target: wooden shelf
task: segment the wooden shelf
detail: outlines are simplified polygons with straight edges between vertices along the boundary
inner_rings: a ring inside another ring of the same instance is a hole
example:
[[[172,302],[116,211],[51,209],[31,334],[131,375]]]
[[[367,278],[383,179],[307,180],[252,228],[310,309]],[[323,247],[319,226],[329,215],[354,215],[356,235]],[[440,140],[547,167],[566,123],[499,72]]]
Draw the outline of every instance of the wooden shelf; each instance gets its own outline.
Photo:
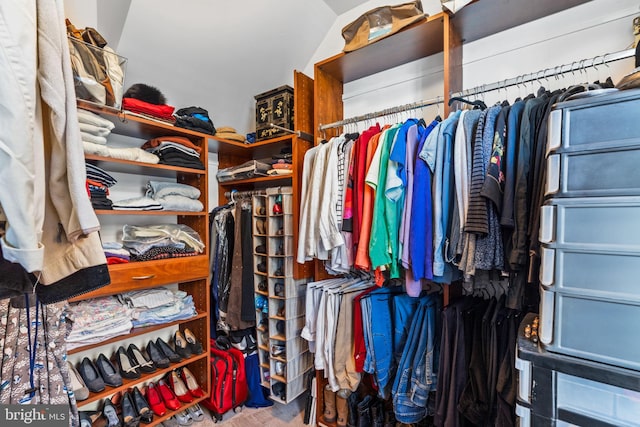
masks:
[[[122,210],[115,209],[111,210],[95,210],[96,215],[132,215],[155,216],[206,216],[209,214],[206,212],[192,212],[182,211],[148,210]]]
[[[209,258],[206,254],[188,257],[178,258],[110,265],[109,270],[111,278],[111,284],[88,293],[74,297],[69,301],[78,301],[86,299],[112,295],[129,291],[153,288],[168,284],[191,281],[208,278],[210,273],[209,268]]]
[[[118,387],[111,387],[107,386],[104,391],[97,393],[91,393],[88,399],[78,402],[78,407],[82,407],[110,396],[120,391],[125,391],[129,388],[138,385],[143,384],[144,382],[172,371],[173,370],[182,367],[199,360],[210,357],[205,351],[205,353],[183,360],[180,362],[172,364],[167,368],[159,369],[151,373],[143,373],[139,379],[129,379],[123,378],[123,384]]]
[[[168,172],[177,173],[186,173],[199,175],[203,175],[208,172],[205,170],[195,169],[168,165],[160,164],[154,164],[135,161],[125,160],[89,154],[85,154],[85,160],[111,163],[115,165],[121,165],[119,169],[111,167],[107,169],[112,170],[117,169],[114,171],[121,172],[136,173],[136,169],[143,168],[152,174],[160,176],[167,176]]]
[[[338,54],[316,64],[318,68],[336,78],[343,83],[349,82],[443,51],[444,41],[444,11],[415,23],[393,35],[351,52]]]
[[[258,147],[271,145],[288,141],[292,141],[292,140],[294,136],[293,134],[289,135],[286,135],[257,142],[250,144],[246,144],[244,145],[248,148],[254,148]]]
[[[591,0],[534,0],[475,0],[452,16],[452,22],[461,37],[463,43],[468,43],[500,32],[565,10],[585,3]]]
[[[219,183],[220,187],[231,187],[243,185],[250,185],[263,183],[268,184],[272,184],[276,182],[280,182],[284,183],[292,181],[292,175],[272,175],[270,176],[263,176],[238,180]]]
[[[199,312],[194,316],[189,318],[161,324],[138,328],[134,328],[125,334],[102,341],[98,343],[81,346],[67,351],[68,354],[73,354],[82,352],[105,345],[117,342],[122,341],[124,336],[128,338],[137,336],[170,327],[190,322],[194,320],[205,318],[207,317],[207,312]]]

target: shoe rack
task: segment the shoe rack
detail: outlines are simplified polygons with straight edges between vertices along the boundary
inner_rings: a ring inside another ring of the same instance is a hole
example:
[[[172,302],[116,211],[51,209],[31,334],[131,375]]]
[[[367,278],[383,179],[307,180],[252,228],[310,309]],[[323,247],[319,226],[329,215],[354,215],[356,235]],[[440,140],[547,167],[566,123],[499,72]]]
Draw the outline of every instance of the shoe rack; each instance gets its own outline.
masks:
[[[304,310],[305,306],[306,280],[294,280],[294,269],[293,196],[291,187],[266,188],[265,195],[253,195],[253,236],[257,334],[262,385],[270,390],[270,398],[276,402],[287,403],[292,401],[306,390],[305,374],[312,368],[312,360],[307,341],[300,336],[305,320]]]

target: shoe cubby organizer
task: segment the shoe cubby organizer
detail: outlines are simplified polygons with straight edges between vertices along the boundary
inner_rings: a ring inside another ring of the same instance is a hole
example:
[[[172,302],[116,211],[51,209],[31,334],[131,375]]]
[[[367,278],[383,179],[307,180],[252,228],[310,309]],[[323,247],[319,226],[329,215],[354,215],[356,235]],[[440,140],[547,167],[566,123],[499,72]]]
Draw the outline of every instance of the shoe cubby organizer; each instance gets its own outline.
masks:
[[[305,391],[304,374],[312,368],[313,360],[308,350],[308,342],[300,337],[304,322],[306,282],[294,280],[293,196],[291,187],[266,188],[265,195],[253,195],[253,217],[254,271],[256,302],[256,315],[259,355],[262,385],[270,390],[270,398],[276,402],[289,403]]]

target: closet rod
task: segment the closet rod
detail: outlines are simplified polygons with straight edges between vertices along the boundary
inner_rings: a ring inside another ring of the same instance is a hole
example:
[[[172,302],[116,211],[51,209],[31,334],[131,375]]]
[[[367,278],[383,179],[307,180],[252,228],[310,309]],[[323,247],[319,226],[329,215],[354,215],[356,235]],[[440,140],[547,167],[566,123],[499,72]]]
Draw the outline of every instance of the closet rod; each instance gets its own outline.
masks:
[[[266,194],[265,190],[240,191],[236,191],[235,190],[231,191],[228,191],[224,193],[225,198],[229,200],[231,200],[237,198],[247,198],[256,195],[262,195]]]
[[[326,124],[319,125],[319,130],[322,131],[327,129],[339,127],[347,124],[356,123],[381,117],[417,109],[428,106],[443,103],[444,99],[441,95],[432,99],[401,105],[370,113],[365,114]]]
[[[635,56],[635,48],[622,51],[600,55],[592,58],[575,61],[569,64],[565,64],[531,73],[520,75],[514,78],[507,79],[489,84],[477,86],[476,87],[451,94],[451,97],[466,97],[488,92],[509,87],[560,75],[602,65]]]

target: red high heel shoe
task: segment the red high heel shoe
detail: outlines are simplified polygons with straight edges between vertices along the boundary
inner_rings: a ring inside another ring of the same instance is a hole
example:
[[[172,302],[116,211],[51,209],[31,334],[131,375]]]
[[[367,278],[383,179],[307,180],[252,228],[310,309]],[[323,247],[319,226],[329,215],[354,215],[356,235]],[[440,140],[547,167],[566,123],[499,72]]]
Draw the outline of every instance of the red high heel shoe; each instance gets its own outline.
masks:
[[[191,403],[194,397],[191,394],[189,390],[176,371],[174,369],[168,376],[168,381],[170,386],[180,402]]]
[[[157,388],[162,399],[166,407],[171,410],[175,410],[179,409],[181,405],[175,394],[163,380],[159,380],[157,383]]]
[[[156,415],[160,417],[166,414],[167,410],[160,395],[159,391],[154,383],[150,382],[148,385],[145,395],[146,395],[146,399],[152,410]]]
[[[181,376],[188,389],[192,396],[196,398],[206,395],[197,382],[195,378],[189,369],[184,366],[181,370]]]

